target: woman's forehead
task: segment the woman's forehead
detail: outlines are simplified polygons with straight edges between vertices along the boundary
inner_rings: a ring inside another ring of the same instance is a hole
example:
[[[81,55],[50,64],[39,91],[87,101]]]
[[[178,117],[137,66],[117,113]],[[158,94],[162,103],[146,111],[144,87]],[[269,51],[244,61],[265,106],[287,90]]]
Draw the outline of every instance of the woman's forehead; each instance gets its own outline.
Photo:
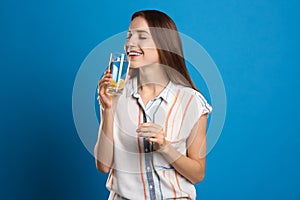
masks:
[[[149,28],[147,21],[142,17],[137,17],[135,18],[131,21],[129,29],[145,29]]]

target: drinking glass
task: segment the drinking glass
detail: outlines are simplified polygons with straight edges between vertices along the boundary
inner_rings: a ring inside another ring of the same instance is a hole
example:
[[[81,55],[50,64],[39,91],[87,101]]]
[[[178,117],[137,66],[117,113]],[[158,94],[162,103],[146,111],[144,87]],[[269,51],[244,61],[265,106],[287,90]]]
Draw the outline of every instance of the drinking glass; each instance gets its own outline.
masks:
[[[113,95],[121,95],[123,91],[125,85],[125,81],[127,77],[129,69],[129,64],[130,64],[125,53],[111,53],[110,56],[109,66],[110,72],[112,75],[112,79],[107,89],[107,92]]]

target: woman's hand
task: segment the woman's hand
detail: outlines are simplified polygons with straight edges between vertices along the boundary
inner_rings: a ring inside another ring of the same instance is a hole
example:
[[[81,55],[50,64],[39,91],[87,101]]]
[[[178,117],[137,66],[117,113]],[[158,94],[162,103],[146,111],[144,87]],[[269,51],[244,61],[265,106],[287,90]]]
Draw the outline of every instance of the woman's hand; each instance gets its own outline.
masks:
[[[99,103],[103,109],[108,109],[112,108],[112,97],[111,95],[107,93],[107,88],[109,85],[111,81],[112,77],[112,75],[109,70],[106,70],[103,76],[98,82],[98,99]]]
[[[145,137],[148,142],[153,142],[155,145],[155,150],[160,150],[158,149],[163,148],[169,144],[169,141],[166,140],[163,128],[159,125],[149,122],[145,123],[140,124],[140,125],[137,130],[136,130],[140,137]]]

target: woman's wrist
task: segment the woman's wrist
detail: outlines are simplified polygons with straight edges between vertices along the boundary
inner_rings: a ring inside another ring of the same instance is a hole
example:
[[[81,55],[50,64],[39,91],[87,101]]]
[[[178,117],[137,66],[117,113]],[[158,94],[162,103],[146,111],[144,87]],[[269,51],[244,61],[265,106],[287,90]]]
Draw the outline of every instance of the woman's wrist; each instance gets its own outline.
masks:
[[[161,154],[167,161],[170,164],[174,163],[174,162],[182,156],[182,154],[177,150],[170,144],[170,143],[166,145],[157,150],[157,152]]]
[[[114,113],[112,108],[102,108],[100,112],[101,112],[101,116],[107,119],[111,119],[113,117],[113,113]]]

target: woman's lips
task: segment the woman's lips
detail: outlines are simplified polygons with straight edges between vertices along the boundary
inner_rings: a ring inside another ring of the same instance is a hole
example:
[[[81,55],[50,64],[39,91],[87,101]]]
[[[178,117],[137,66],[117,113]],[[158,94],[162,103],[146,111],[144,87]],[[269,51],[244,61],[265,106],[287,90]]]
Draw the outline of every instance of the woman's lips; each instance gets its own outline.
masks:
[[[131,51],[127,52],[127,55],[131,57],[139,56],[143,54],[142,52],[134,51]]]

